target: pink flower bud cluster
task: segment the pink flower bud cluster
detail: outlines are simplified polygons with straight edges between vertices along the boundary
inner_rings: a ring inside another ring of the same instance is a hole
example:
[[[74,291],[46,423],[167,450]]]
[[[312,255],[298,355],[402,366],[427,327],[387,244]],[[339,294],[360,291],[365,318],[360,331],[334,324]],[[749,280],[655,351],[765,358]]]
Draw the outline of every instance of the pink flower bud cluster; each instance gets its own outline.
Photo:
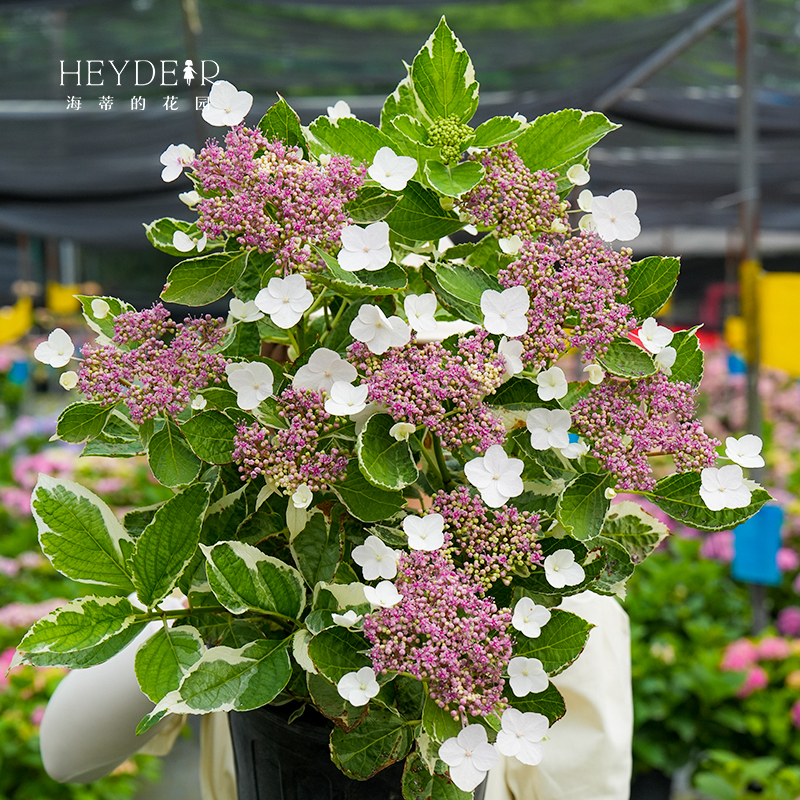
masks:
[[[364,618],[364,632],[373,646],[370,653],[376,672],[402,671],[427,682],[429,695],[443,708],[448,706],[454,718],[465,713],[480,717],[503,709],[504,674],[512,652],[512,642],[508,632],[512,613],[507,609],[498,609],[494,601],[483,596],[483,589],[455,567],[439,552],[415,551],[401,555],[395,585],[402,596],[401,602],[391,608],[381,608]]]
[[[481,453],[494,444],[501,444],[506,436],[502,421],[483,402],[483,398],[502,383],[506,362],[495,351],[493,343],[486,331],[460,338],[453,352],[438,342],[417,346],[413,344],[391,349],[383,356],[374,356],[364,344],[356,342],[348,349],[348,358],[365,376],[363,381],[369,388],[368,400],[378,404],[397,421],[426,426],[440,438],[444,447],[453,450],[468,444]]]
[[[471,494],[468,487],[460,486],[450,493],[440,491],[434,496],[431,511],[442,515],[445,521],[444,527],[447,558],[459,565],[468,578],[477,582],[486,590],[499,580],[508,585],[514,570],[539,565],[542,561],[537,535],[540,530],[539,515],[505,505],[496,510],[490,510],[477,494]]]
[[[511,142],[468,157],[484,165],[486,177],[479,185],[462,197],[461,207],[473,224],[484,226],[496,226],[497,233],[501,238],[517,235],[524,240],[532,240],[539,232],[551,232],[554,222],[561,222],[566,230],[568,223],[565,206],[558,195],[555,174],[547,171],[530,172],[517,152],[515,144]]]
[[[629,306],[619,301],[626,293],[626,275],[630,265],[631,250],[624,247],[620,253],[606,246],[597,234],[586,230],[570,238],[546,237],[525,245],[517,260],[497,274],[501,285],[507,288],[518,285],[524,286],[530,294],[531,306],[527,314],[529,323],[528,332],[520,338],[524,347],[522,359],[538,370],[543,369],[572,347],[582,348],[585,361],[593,361],[607,351],[608,344],[617,336],[624,336],[636,323]]]
[[[694,401],[695,391],[688,383],[669,381],[662,373],[635,382],[608,378],[571,408],[573,430],[585,438],[591,449],[591,454],[598,459],[604,468],[616,476],[618,490],[651,490],[655,483],[648,456],[658,454],[671,455],[678,472],[698,471],[715,463],[718,441],[709,437],[694,417],[695,405]]]
[[[277,429],[274,434],[257,422],[250,425],[240,423],[234,442],[233,463],[237,464],[243,480],[256,480],[261,474],[291,495],[300,485],[306,484],[311,491],[322,491],[344,475],[350,454],[334,447],[325,450],[321,437],[327,436],[340,426],[324,408],[322,395],[313,391],[288,387],[278,398],[279,416],[288,423],[288,427]]]
[[[132,421],[138,424],[161,413],[174,417],[186,408],[197,391],[222,380],[227,360],[216,351],[224,339],[223,321],[207,315],[203,318],[187,318],[179,325],[169,319],[169,313],[160,303],[150,309],[125,313],[115,319],[114,344],[87,344],[81,349],[84,359],[79,373],[78,388],[88,399],[109,405],[123,401],[129,409]]]
[[[349,157],[332,156],[326,167],[304,160],[300,148],[286,146],[280,141],[271,141],[260,131],[239,126],[232,129],[226,136],[224,148],[210,140],[193,163],[194,173],[203,197],[198,205],[198,228],[216,240],[232,236],[244,247],[272,253],[284,272],[322,269],[321,261],[311,250],[311,246],[339,250],[341,230],[351,221],[344,206],[355,197],[364,180],[364,167],[354,168]]]

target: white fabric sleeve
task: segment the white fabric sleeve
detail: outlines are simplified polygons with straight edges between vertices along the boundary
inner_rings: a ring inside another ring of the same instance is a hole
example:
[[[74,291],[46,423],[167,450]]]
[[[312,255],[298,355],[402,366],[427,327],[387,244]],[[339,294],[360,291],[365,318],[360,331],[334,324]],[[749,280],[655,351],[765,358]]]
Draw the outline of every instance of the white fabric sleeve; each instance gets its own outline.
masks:
[[[538,767],[527,766],[515,759],[501,756],[498,766],[490,772],[485,800],[629,800],[632,763],[633,706],[631,693],[630,630],[628,616],[615,598],[585,592],[564,599],[559,607],[572,612],[594,624],[585,650],[573,664],[551,680],[565,697],[567,714],[552,726],[544,743],[543,758]]]

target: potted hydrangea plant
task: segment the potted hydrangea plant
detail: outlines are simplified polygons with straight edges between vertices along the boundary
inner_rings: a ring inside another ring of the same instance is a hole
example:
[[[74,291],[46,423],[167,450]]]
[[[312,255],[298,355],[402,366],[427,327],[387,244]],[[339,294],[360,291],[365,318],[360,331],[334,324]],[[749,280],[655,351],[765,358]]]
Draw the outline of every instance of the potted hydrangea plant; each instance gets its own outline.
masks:
[[[366,780],[388,773],[403,798],[468,798],[501,753],[536,765],[546,730],[565,713],[564,701],[549,679],[579,656],[592,626],[557,606],[564,596],[586,591],[620,595],[635,566],[661,541],[667,529],[632,502],[610,504],[617,491],[641,495],[684,523],[703,530],[728,529],[755,513],[769,495],[744,477],[736,447],[718,469],[716,446],[693,416],[704,361],[694,329],[672,333],[653,319],[675,288],[679,262],[611,248],[639,233],[635,195],[626,189],[598,198],[583,190],[575,210],[566,197],[588,181],[588,149],[616,127],[604,115],[568,109],[538,118],[494,117],[472,128],[479,90],[469,57],[443,19],[382,108],[380,128],[359,120],[340,102],[306,128],[281,98],[252,129],[241,124],[253,98],[224,81],[214,84],[204,116],[230,131],[198,152],[173,144],[162,155],[165,181],[187,172],[194,188],[180,196],[198,214],[195,222],[161,219],[146,227],[154,247],[183,258],[168,275],[161,299],[195,308],[230,296],[228,321],[206,315],[175,323],[162,304],[140,311],[114,297],[81,297],[84,316],[98,338],[83,348],[79,370],[63,373],[62,384],[85,395],[61,413],[57,435],[96,456],[146,455],[155,478],[175,492],[167,502],[116,517],[102,499],[73,482],[41,476],[31,500],[43,551],[62,574],[106,589],[57,609],[34,625],[19,646],[18,659],[28,664],[86,667],[109,659],[156,619],[164,624],[136,653],[137,679],[156,707],[139,725],[143,732],[167,714],[283,708],[287,732],[309,707],[331,721],[322,745],[347,778]],[[36,350],[39,360],[64,368],[74,354],[67,334],[57,330]],[[557,362],[571,350],[578,368],[570,381]],[[460,320],[462,333],[436,338],[437,325]],[[651,460],[656,456],[672,466],[657,480]],[[163,604],[177,590],[186,601],[181,609]],[[447,237],[466,229],[468,242],[454,245]]]

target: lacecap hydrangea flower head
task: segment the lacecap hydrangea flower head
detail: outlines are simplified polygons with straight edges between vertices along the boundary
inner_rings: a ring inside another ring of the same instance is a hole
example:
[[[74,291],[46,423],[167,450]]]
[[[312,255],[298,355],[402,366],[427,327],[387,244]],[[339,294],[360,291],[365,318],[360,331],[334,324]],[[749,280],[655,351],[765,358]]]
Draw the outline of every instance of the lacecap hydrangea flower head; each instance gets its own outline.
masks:
[[[101,498],[72,481],[41,475],[31,502],[44,552],[68,578],[106,586],[102,598],[88,596],[43,617],[19,644],[20,661],[77,668],[104,661],[130,643],[151,619],[182,621],[153,635],[136,654],[139,684],[156,706],[138,728],[145,731],[166,714],[251,709],[273,703],[311,704],[336,724],[330,742],[334,760],[350,777],[362,779],[403,758],[419,792],[474,791],[501,753],[533,766],[547,759],[546,733],[566,711],[551,677],[580,656],[592,626],[558,606],[564,596],[584,591],[620,595],[637,562],[655,548],[667,529],[630,500],[611,505],[617,490],[640,495],[683,523],[704,530],[727,530],[752,515],[769,497],[745,473],[761,463],[759,440],[728,439],[723,459],[695,416],[695,396],[704,365],[695,330],[671,331],[654,318],[676,285],[678,260],[653,256],[636,262],[625,243],[639,232],[635,198],[627,189],[602,198],[574,188],[590,182],[590,148],[616,127],[601,114],[567,109],[529,122],[519,115],[475,122],[479,89],[469,57],[443,19],[384,105],[378,128],[356,117],[342,100],[305,128],[283,99],[251,123],[252,97],[226,81],[212,86],[206,121],[227,130],[198,149],[172,143],[160,157],[165,181],[176,181],[191,220],[161,219],[146,227],[152,245],[176,258],[160,300],[193,308],[222,303],[226,317],[181,315],[178,319],[159,302],[141,311],[114,297],[80,297],[94,339],[77,355],[68,333],[57,329],[36,349],[36,357],[64,374],[61,385],[82,395],[60,415],[57,433],[66,442],[85,442],[85,454],[147,457],[155,479],[174,491],[169,501],[117,517]],[[673,473],[657,477],[651,459],[671,457]],[[439,322],[456,320],[461,334],[439,336]],[[263,355],[278,345],[289,355],[279,362]],[[163,604],[176,591],[189,608]],[[580,368],[560,359],[577,350]]]

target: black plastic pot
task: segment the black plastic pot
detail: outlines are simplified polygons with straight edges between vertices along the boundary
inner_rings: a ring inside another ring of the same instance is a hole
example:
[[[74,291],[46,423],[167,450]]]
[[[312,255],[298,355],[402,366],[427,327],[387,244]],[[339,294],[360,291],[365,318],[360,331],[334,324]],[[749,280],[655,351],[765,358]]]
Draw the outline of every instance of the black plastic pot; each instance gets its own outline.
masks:
[[[401,790],[403,763],[393,764],[367,781],[350,780],[330,761],[329,740],[332,723],[310,708],[289,725],[288,718],[296,706],[290,705],[277,707],[268,706],[247,712],[230,712],[229,719],[235,757],[239,800],[403,800]],[[475,793],[476,800],[483,800],[484,788],[483,784]]]

